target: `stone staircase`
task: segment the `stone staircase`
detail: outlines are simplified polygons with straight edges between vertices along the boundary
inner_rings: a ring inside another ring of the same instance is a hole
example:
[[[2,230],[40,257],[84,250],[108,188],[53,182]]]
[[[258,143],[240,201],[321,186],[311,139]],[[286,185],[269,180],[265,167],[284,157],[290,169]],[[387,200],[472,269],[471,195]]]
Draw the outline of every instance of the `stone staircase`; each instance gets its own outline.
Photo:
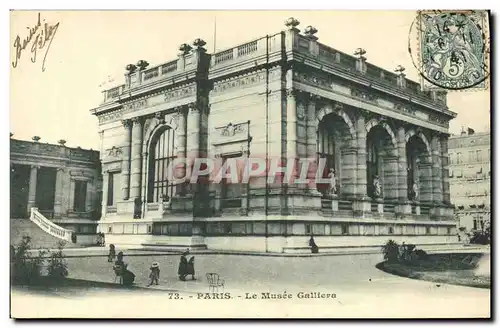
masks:
[[[45,248],[55,249],[58,245],[58,242],[62,240],[55,237],[45,232],[28,218],[16,218],[10,220],[10,245],[18,245],[21,241],[23,236],[26,235],[30,236],[31,238],[32,249]],[[67,242],[64,248],[75,248],[82,247],[81,245]]]

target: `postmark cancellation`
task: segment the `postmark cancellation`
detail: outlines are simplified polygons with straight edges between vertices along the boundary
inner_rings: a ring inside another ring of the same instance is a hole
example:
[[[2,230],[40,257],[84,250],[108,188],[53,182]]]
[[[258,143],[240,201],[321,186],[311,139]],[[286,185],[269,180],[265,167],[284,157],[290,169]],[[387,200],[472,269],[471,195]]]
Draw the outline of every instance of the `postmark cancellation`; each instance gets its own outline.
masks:
[[[421,78],[421,82],[423,90],[445,90],[486,89],[490,72],[489,67],[489,13],[485,11],[452,11],[430,10],[428,11],[419,11],[416,20],[416,24],[418,51],[418,67]]]

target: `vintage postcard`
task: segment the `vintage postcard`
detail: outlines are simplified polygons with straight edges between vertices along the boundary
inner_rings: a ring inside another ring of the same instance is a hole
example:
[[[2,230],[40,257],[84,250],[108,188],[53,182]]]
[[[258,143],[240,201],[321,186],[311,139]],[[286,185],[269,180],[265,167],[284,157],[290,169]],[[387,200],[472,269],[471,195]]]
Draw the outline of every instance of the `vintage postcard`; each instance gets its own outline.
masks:
[[[491,167],[490,12],[484,10],[324,11],[38,11],[14,10],[10,12],[10,245],[11,318],[491,318],[491,284],[490,265]]]

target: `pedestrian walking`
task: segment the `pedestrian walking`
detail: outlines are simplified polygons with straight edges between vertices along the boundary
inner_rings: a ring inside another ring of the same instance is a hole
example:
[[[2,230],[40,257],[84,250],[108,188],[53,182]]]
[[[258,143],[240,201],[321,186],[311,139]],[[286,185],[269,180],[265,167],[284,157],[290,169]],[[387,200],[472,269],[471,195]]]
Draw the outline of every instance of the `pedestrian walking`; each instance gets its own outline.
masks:
[[[151,286],[154,282],[157,286],[159,283],[160,270],[159,263],[157,262],[153,262],[150,268],[150,274],[149,276],[150,280],[150,284],[147,286]]]
[[[188,275],[187,271],[188,267],[188,262],[186,257],[189,253],[189,250],[186,250],[186,251],[182,253],[178,269],[178,275],[180,280],[185,281],[186,276]]]
[[[110,244],[109,249],[108,258],[108,262],[113,262],[114,259],[116,255],[115,246],[114,244]]]
[[[196,280],[195,277],[194,259],[194,256],[192,256],[187,263],[186,270],[186,275],[190,275],[192,276],[192,280]]]

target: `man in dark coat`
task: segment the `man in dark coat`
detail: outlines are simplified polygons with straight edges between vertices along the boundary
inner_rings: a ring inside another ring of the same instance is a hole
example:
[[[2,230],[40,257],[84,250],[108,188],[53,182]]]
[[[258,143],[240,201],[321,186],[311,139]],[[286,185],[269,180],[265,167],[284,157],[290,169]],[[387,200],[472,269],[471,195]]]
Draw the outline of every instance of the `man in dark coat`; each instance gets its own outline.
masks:
[[[187,249],[186,251],[182,253],[180,260],[178,271],[179,279],[183,281],[185,281],[185,277],[188,275],[188,262],[186,257],[189,253],[189,251]]]

